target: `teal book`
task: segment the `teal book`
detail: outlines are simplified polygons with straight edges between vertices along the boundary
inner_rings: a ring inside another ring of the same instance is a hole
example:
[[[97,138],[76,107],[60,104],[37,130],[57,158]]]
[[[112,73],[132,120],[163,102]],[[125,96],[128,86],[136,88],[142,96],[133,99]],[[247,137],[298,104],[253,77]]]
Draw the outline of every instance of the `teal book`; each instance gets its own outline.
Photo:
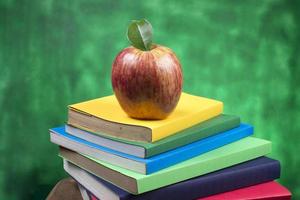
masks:
[[[271,143],[268,141],[252,137],[248,137],[201,155],[159,171],[149,175],[145,175],[97,160],[66,149],[61,147],[60,152],[60,156],[66,160],[95,175],[129,192],[133,194],[139,194],[156,189],[182,181],[212,172],[260,157],[270,153],[271,149]]]
[[[191,143],[217,134],[237,127],[240,125],[240,119],[238,116],[228,115],[223,114],[203,122],[181,131],[175,134],[165,138],[153,143],[148,143],[136,141],[132,141],[119,138],[96,134],[80,129],[74,127],[66,124],[65,131],[69,134],[82,139],[89,142],[120,152],[130,155],[142,158],[148,158],[165,152],[174,149]]]

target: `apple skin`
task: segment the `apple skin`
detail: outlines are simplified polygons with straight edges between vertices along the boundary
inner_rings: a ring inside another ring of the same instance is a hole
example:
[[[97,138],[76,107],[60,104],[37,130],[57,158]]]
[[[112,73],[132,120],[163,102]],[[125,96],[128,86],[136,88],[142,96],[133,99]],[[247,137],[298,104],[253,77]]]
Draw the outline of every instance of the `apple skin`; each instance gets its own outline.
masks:
[[[113,63],[112,68],[112,76],[111,74],[112,85],[115,95],[121,107],[130,117],[140,119],[164,119],[174,110],[179,100],[181,94],[183,81],[181,65],[174,52],[170,49],[166,47],[158,45],[153,45],[152,49],[148,51],[143,51],[132,46],[124,49],[118,54]]]

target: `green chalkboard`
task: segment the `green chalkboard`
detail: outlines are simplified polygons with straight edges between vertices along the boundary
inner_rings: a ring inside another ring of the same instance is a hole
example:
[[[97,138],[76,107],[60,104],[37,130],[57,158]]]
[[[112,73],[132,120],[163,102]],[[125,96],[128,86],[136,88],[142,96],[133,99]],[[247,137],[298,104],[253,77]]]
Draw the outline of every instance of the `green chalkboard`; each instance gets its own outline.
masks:
[[[118,52],[129,45],[126,36],[126,29],[131,20],[145,18],[149,20],[153,27],[153,42],[172,48],[181,61],[184,75],[184,91],[190,93],[224,101],[225,112],[239,115],[242,120],[255,126],[255,136],[271,140],[273,144],[271,156],[280,160],[282,164],[282,177],[279,181],[292,190],[295,199],[300,199],[300,181],[299,172],[300,158],[295,152],[299,151],[300,135],[300,23],[299,1],[293,0],[244,1],[206,0],[177,1],[171,0],[128,1],[92,0],[0,0],[0,7],[0,148],[0,199],[44,199],[57,181],[66,176],[62,168],[62,160],[57,156],[58,148],[49,142],[48,129],[66,122],[68,104],[82,101],[111,94],[112,90],[110,81],[111,65]]]

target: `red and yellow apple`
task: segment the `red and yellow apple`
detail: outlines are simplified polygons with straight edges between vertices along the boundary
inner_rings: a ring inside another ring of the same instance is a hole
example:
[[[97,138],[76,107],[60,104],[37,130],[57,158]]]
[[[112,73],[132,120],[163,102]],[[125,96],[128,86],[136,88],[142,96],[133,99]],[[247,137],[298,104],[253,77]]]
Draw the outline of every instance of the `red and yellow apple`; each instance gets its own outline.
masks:
[[[182,75],[181,64],[173,51],[166,47],[152,44],[150,50],[142,50],[133,46],[123,49],[116,57],[112,66],[112,73],[111,78],[113,90],[118,101],[123,110],[131,117],[141,119],[164,119],[174,110],[179,100],[181,94],[183,81]]]

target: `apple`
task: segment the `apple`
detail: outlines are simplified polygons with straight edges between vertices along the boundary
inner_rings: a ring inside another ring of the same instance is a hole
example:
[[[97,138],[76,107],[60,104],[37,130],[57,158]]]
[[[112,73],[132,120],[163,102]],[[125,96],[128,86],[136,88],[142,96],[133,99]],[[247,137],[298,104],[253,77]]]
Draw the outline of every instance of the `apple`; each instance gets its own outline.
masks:
[[[183,81],[181,65],[174,52],[170,49],[161,45],[140,43],[142,46],[134,42],[130,33],[128,33],[128,38],[131,39],[133,46],[123,49],[116,57],[113,63],[111,78],[113,90],[118,101],[123,110],[132,118],[145,119],[164,119],[174,110],[179,100],[181,94]],[[137,23],[141,21],[135,21],[137,30],[148,29],[150,23],[144,19],[144,27]],[[144,41],[147,39],[146,35],[141,32],[137,33],[134,34],[140,34],[140,38]],[[129,27],[128,32],[132,31]],[[152,28],[150,24],[151,32],[152,34]]]

